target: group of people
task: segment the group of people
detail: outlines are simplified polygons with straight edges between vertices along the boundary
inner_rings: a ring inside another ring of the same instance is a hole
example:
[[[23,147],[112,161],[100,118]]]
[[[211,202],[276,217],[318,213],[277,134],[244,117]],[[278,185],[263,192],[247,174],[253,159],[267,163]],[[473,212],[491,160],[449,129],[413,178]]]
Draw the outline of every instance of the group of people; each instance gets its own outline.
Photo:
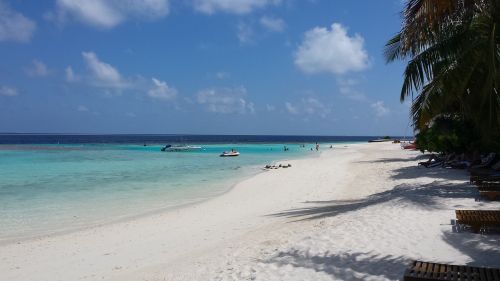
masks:
[[[317,150],[315,151],[319,151],[320,147],[320,144],[317,142],[316,141],[314,149],[313,147],[310,148],[311,151]],[[283,151],[289,151],[290,148],[285,145],[283,148]],[[302,148],[305,148],[305,144],[300,144],[301,149]],[[333,145],[330,145],[330,149],[334,148],[333,147]]]

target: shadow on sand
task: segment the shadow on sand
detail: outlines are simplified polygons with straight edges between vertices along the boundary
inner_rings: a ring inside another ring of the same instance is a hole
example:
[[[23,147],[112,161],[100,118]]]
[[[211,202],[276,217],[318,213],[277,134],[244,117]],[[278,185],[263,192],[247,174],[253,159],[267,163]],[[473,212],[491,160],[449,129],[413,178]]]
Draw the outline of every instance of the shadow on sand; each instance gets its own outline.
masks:
[[[314,205],[314,206],[289,210],[282,212],[269,215],[271,216],[295,218],[298,220],[309,220],[325,218],[362,209],[368,207],[396,200],[405,203],[418,205],[423,208],[441,208],[440,201],[444,198],[469,198],[473,199],[477,196],[477,192],[468,184],[446,184],[442,181],[437,181],[424,185],[412,185],[404,184],[396,186],[394,189],[374,194],[363,199],[359,200],[343,200],[321,201],[309,201],[304,203]]]
[[[356,163],[393,163],[397,162],[401,163],[408,162],[417,162],[426,161],[430,158],[429,154],[421,154],[416,156],[405,158],[384,158],[375,160],[367,161],[360,161]]]
[[[465,170],[454,169],[442,168],[441,167],[427,168],[420,166],[421,167],[415,166],[402,167],[397,169],[393,170],[393,175],[390,177],[397,180],[406,179],[413,179],[419,177],[424,177],[433,178],[439,180],[451,180],[455,181],[459,179],[464,182],[468,182],[467,174]]]
[[[500,235],[483,235],[471,233],[459,232],[461,233],[451,232],[445,232],[443,235],[443,240],[451,246],[470,258],[471,260],[466,265],[474,266],[500,267]]]
[[[458,199],[467,198],[474,200],[478,195],[477,189],[468,184],[465,171],[437,168],[419,168],[414,165],[409,167],[402,167],[392,171],[390,178],[400,180],[427,177],[434,181],[428,184],[401,184],[396,186],[391,190],[380,192],[359,200],[308,201],[304,203],[311,205],[307,207],[288,210],[270,215],[271,216],[295,218],[294,221],[307,220],[312,220],[330,217],[397,200],[398,204],[405,205],[417,205],[421,208],[432,209],[450,208],[443,203],[444,199]],[[312,269],[318,272],[323,272],[341,280],[369,280],[376,276],[392,280],[401,280],[404,271],[410,262],[409,257],[401,256],[380,256],[373,252],[365,253],[360,252],[336,254],[329,252],[317,255],[292,249],[262,262],[282,266],[290,265],[297,267]],[[500,267],[500,235],[487,236],[470,233],[458,233],[450,231],[444,231],[442,238],[445,242],[462,253],[470,259],[468,265]],[[377,162],[408,162],[404,160],[387,158]],[[417,157],[409,161],[417,161]]]
[[[371,253],[356,253],[332,254],[328,252],[321,255],[313,255],[295,250],[296,251],[281,252],[273,258],[262,262],[279,266],[290,266],[311,269],[317,272],[322,272],[332,276],[336,279],[343,280],[366,280],[371,276],[377,276],[392,280],[399,280],[403,274],[406,267],[409,263],[409,260],[402,257],[386,256],[382,256]]]

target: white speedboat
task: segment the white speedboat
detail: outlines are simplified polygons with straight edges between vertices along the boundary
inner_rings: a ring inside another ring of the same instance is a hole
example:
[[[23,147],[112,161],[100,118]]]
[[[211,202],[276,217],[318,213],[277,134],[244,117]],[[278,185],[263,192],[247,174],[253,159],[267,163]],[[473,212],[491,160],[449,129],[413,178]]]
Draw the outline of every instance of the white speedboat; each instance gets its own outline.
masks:
[[[183,145],[167,145],[161,149],[161,151],[172,152],[182,152],[197,151],[202,149],[203,148],[199,146]]]
[[[239,152],[235,151],[224,151],[221,155],[220,153],[220,157],[232,157],[239,156],[240,154]]]

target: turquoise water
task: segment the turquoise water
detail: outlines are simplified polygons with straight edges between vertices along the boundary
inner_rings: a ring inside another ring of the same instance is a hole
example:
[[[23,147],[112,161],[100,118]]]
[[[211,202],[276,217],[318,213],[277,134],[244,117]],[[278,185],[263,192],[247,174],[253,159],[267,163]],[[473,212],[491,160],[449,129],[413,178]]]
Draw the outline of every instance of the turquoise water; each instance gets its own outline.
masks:
[[[281,160],[318,155],[310,150],[311,144],[302,149],[299,145],[286,145],[291,149],[284,153],[282,144],[241,144],[225,145],[221,144],[201,145],[203,150],[196,152],[160,152],[161,145],[144,146],[135,144],[76,144],[69,145],[0,145],[0,241],[30,237],[100,224],[163,209],[175,207],[209,198],[226,191],[234,184],[243,178],[255,174],[266,164]],[[242,156],[227,158],[217,157],[221,152],[232,148],[239,150]]]

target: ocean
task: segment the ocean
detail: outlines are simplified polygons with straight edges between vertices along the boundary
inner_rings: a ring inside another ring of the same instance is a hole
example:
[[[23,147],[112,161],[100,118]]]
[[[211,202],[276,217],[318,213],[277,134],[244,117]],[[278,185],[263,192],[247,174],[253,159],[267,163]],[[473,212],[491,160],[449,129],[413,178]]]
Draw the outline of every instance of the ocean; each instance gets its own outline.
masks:
[[[264,165],[304,157],[315,157],[319,154],[311,149],[317,141],[323,149],[328,149],[329,145],[337,146],[357,142],[365,142],[372,137],[282,136],[211,136],[189,135],[49,135],[7,134],[0,136],[0,241],[14,240],[79,229],[155,212],[201,201],[226,192],[236,183],[261,171]],[[202,150],[191,152],[162,152],[161,148],[166,144],[188,144],[201,146]],[[223,158],[219,156],[220,152],[235,149],[241,153],[240,157]],[[283,146],[288,146],[289,151],[284,151]]]

